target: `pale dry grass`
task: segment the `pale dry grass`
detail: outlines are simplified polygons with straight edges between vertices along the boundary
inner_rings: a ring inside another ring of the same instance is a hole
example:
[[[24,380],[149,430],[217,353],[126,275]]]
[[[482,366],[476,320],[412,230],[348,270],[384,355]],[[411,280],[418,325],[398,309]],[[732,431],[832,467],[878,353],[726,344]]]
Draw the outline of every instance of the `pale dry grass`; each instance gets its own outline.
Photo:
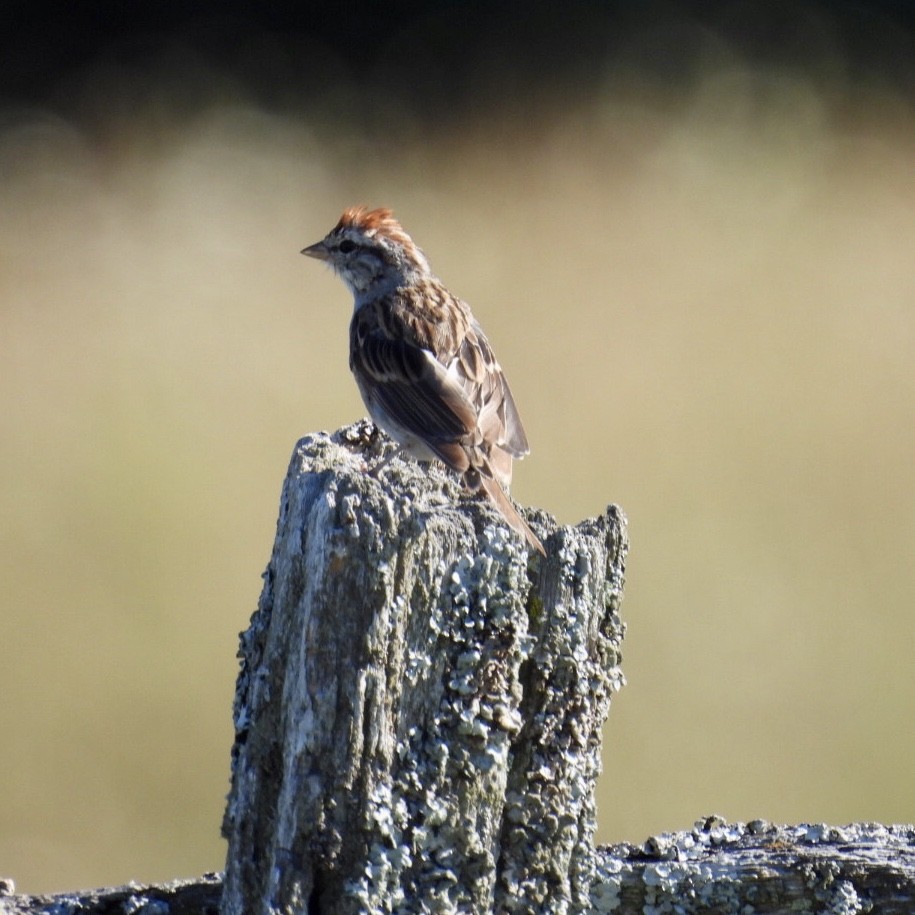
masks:
[[[633,545],[625,606],[627,687],[607,726],[600,838],[641,840],[652,830],[683,827],[704,812],[787,821],[914,820],[911,624],[915,581],[915,370],[915,147],[910,112],[890,96],[869,96],[837,119],[829,100],[799,79],[715,69],[678,99],[609,92],[602,103],[564,107],[534,127],[482,125],[409,143],[395,159],[367,138],[259,111],[237,96],[174,122],[158,108],[124,114],[104,145],[92,144],[74,127],[37,112],[10,115],[0,133],[0,390],[3,406],[0,576],[4,641],[0,717],[6,752],[1,781],[0,862],[27,892],[186,875],[222,867],[219,825],[227,779],[236,637],[255,607],[288,454],[301,433],[340,426],[363,413],[346,366],[347,294],[337,280],[297,254],[355,201],[392,205],[449,285],[472,302],[512,379],[534,450],[518,471],[514,494],[571,522],[618,501],[629,514]]]

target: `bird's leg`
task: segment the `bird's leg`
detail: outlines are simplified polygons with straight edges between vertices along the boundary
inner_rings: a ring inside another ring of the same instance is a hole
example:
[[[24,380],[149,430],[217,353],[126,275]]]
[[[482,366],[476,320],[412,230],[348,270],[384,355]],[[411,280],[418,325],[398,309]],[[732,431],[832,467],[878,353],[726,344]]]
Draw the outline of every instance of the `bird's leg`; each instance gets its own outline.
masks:
[[[375,423],[371,421],[371,431],[367,438],[367,444],[369,448],[374,447],[382,433],[380,427]]]

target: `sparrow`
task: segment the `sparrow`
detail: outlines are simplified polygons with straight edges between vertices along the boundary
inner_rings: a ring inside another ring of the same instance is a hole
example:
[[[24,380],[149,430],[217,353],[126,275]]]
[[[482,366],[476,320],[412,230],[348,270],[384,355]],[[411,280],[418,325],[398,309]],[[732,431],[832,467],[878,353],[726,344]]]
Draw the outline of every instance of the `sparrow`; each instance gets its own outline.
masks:
[[[357,206],[346,209],[337,224],[323,239],[300,252],[330,265],[354,295],[354,310],[349,331],[349,365],[371,419],[399,445],[399,453],[421,462],[440,461],[460,476],[467,491],[483,492],[512,528],[524,536],[529,545],[545,556],[544,546],[507,497],[505,490],[512,478],[512,460],[529,454],[529,445],[509,384],[483,331],[466,302],[451,293],[431,269],[426,257],[389,210]]]

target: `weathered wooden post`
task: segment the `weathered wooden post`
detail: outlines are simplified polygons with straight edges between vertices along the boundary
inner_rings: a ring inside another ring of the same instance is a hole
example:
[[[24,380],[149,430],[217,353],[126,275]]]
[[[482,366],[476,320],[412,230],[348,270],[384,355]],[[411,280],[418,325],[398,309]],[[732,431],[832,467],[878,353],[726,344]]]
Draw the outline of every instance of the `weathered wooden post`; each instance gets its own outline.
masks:
[[[613,693],[622,683],[620,647],[624,630],[618,614],[627,544],[625,520],[617,508],[575,527],[559,527],[541,512],[531,520],[547,546],[547,559],[532,553],[483,502],[464,496],[450,476],[397,460],[376,479],[363,472],[366,425],[358,424],[333,436],[311,435],[298,444],[285,482],[276,540],[258,609],[242,639],[242,669],[236,694],[232,784],[223,829],[229,845],[223,902],[224,915],[267,913],[448,912],[578,912],[587,910],[593,877],[594,789],[599,770],[600,732]]]
[[[873,824],[776,826],[763,821],[729,824],[717,816],[704,817],[689,830],[654,836],[637,845],[594,848],[594,787],[599,768],[600,732],[613,691],[621,685],[619,606],[627,544],[625,520],[617,508],[574,527],[560,527],[540,512],[532,518],[549,556],[532,555],[486,504],[463,496],[450,476],[396,461],[377,480],[363,472],[363,461],[378,454],[362,422],[333,435],[312,435],[298,443],[285,481],[276,539],[257,612],[242,639],[242,666],[237,685],[231,790],[222,828],[229,843],[226,873],[186,881],[40,896],[15,896],[11,880],[0,880],[0,915],[145,913],[151,915],[214,915],[220,899],[222,915],[319,915],[323,913],[535,913],[545,915],[638,915],[671,911],[689,915],[807,912],[900,915],[915,913],[915,827]]]

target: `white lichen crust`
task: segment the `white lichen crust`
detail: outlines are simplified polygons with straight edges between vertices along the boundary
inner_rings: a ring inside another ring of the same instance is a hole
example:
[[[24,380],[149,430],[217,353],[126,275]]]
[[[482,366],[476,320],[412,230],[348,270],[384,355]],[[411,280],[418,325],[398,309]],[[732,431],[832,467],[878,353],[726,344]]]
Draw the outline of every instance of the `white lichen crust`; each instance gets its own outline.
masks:
[[[640,846],[618,845],[597,849],[589,906],[581,911],[595,915],[632,915],[650,913],[765,915],[769,913],[818,912],[830,915],[861,915],[878,912],[882,915],[909,915],[913,910],[913,874],[915,870],[915,827],[859,823],[841,827],[818,825],[775,826],[763,820],[731,824],[715,814],[697,821],[692,830],[651,837]]]
[[[594,848],[594,787],[599,768],[600,732],[613,691],[621,686],[619,605],[626,548],[625,521],[617,509],[572,528],[559,528],[541,512],[531,520],[548,548],[548,558],[535,557],[484,503],[465,498],[448,474],[396,461],[375,480],[363,468],[390,448],[363,423],[333,435],[311,435],[297,445],[284,487],[277,535],[259,606],[241,640],[242,665],[237,684],[231,790],[222,827],[229,843],[226,875],[157,886],[135,886],[51,896],[15,896],[11,880],[0,880],[0,911],[4,915],[145,913],[149,915],[214,915],[221,892],[223,913],[321,915],[356,913],[561,913],[571,915],[756,915],[793,912],[905,915],[915,912],[915,826],[774,826],[762,820],[729,824],[720,816],[705,817],[688,831],[658,835],[640,844]]]
[[[594,784],[599,771],[600,732],[612,692],[624,682],[619,667],[623,627],[617,614],[626,548],[625,521],[617,509],[575,528],[559,528],[541,512],[530,519],[547,546],[547,559],[535,554],[484,502],[464,494],[450,475],[396,459],[376,477],[363,471],[386,448],[359,423],[332,436],[312,435],[298,443],[285,483],[274,549],[257,612],[241,643],[242,668],[236,691],[232,784],[223,827],[229,842],[224,913],[291,912],[577,912],[587,900],[593,866]]]
[[[655,836],[638,846],[624,844],[597,849],[585,866],[592,878],[589,895],[580,908],[575,901],[567,907],[570,912],[592,915],[771,915],[775,913],[823,913],[827,915],[910,915],[915,909],[915,827],[860,823],[839,827],[821,825],[775,826],[762,820],[730,824],[715,815],[698,821],[692,830]],[[13,896],[12,881],[0,879],[0,912],[7,915],[102,915],[129,911],[144,915],[215,915],[222,888],[221,875],[209,874],[195,881],[180,881],[158,886],[133,886],[47,896]],[[409,903],[400,884],[392,883],[391,899],[366,897],[366,912],[404,910]],[[387,820],[383,811],[393,809],[387,797],[375,799],[382,824]],[[400,870],[396,852],[391,848],[384,855]],[[316,902],[305,910],[311,915],[324,911]],[[552,910],[550,901],[530,909],[547,912]],[[446,896],[438,910],[453,910]],[[428,911],[436,909],[428,897],[423,904]]]

